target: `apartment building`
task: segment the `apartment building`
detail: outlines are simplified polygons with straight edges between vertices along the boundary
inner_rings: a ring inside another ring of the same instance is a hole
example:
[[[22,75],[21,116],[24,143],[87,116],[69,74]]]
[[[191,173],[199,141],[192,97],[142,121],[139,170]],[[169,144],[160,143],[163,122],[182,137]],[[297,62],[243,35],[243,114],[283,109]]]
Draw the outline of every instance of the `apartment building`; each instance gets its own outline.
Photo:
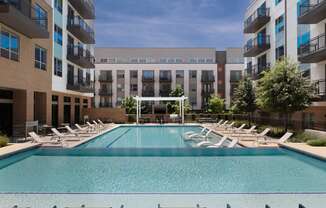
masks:
[[[183,89],[191,105],[194,110],[201,110],[206,108],[209,98],[213,95],[219,95],[223,97],[230,94],[230,89],[226,94],[226,67],[230,71],[243,71],[243,63],[242,52],[233,54],[241,57],[239,58],[230,58],[230,63],[227,62],[227,51],[222,51],[216,52],[215,48],[95,48],[95,54],[96,58],[95,87],[96,91],[95,102],[95,107],[119,107],[123,99],[130,96],[157,97],[168,97],[171,90],[179,86]],[[236,51],[242,49],[233,49]]]
[[[258,79],[261,75],[261,72],[273,66],[275,62],[283,57],[287,57],[293,61],[298,62],[303,75],[309,78],[316,87],[316,94],[318,97],[309,109],[302,114],[302,119],[325,121],[326,111],[325,87],[326,53],[325,45],[326,1],[322,0],[252,0],[245,14],[244,28],[245,40],[244,53],[246,69],[245,72],[254,79]]]
[[[52,11],[51,7],[45,0],[19,1],[1,0],[0,5],[0,75],[0,131],[11,136],[14,129],[18,129],[27,121],[33,121],[37,120],[43,123],[51,123],[51,112],[52,64]]]
[[[53,55],[52,96],[52,118],[51,125],[57,126],[63,123],[78,123],[82,120],[81,116],[83,108],[89,108],[91,104],[91,99],[94,94],[94,75],[93,68],[95,68],[94,49],[95,40],[93,23],[95,18],[95,12],[94,5],[92,0],[52,0],[53,12],[53,29],[54,33],[53,42]]]

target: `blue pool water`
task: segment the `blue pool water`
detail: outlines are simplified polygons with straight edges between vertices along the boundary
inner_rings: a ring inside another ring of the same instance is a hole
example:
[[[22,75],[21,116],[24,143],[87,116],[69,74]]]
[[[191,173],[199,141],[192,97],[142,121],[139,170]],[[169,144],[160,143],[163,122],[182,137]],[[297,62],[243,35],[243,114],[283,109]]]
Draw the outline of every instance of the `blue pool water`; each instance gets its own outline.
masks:
[[[186,126],[182,127],[172,126],[122,126],[111,131],[79,147],[82,148],[179,148],[190,147],[191,143],[185,142],[182,136],[185,132],[193,131],[194,132],[200,132],[201,128],[198,126]]]
[[[283,149],[246,149],[242,148],[213,150],[189,148],[181,149],[139,149],[134,148],[124,152],[104,149],[83,149],[65,150],[39,149],[14,156],[0,161],[0,193],[315,193],[326,192],[326,162],[315,159]]]

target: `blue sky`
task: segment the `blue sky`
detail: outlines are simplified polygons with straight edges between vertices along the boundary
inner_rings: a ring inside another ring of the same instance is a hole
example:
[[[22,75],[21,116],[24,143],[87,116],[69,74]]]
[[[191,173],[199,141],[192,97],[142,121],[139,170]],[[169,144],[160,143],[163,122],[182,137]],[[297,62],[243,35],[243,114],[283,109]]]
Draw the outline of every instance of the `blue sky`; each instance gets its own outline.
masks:
[[[97,47],[214,47],[218,49],[223,49],[226,47],[238,47],[242,46],[242,29],[244,12],[249,0],[96,0],[96,35]]]

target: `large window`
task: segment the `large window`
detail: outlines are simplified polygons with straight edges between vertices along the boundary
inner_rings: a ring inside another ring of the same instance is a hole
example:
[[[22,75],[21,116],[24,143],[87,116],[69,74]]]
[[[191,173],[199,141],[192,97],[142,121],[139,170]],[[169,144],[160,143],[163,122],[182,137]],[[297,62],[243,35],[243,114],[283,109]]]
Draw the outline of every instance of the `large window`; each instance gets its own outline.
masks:
[[[35,46],[35,68],[41,69],[42,70],[46,70],[47,60],[47,53],[46,49],[43,48],[38,46]]]
[[[19,60],[19,50],[20,44],[19,37],[11,33],[5,31],[1,31],[1,37],[0,35],[1,43],[0,41],[1,52],[1,56],[12,60],[17,61]]]
[[[37,24],[44,28],[47,28],[47,13],[42,7],[37,4],[35,4],[35,11],[34,9],[35,20]]]
[[[285,38],[285,19],[284,14],[283,14],[275,20],[275,28],[276,42],[275,40],[276,49],[275,54],[276,52],[276,60],[278,60],[282,58],[284,56],[285,52],[284,48]]]
[[[56,58],[54,58],[54,75],[61,77],[62,77],[62,61],[60,59]]]
[[[58,11],[61,13],[62,13],[62,0],[55,0],[54,3],[55,7],[57,10]]]
[[[55,25],[54,28],[54,41],[60,45],[62,45],[62,30],[59,26]]]

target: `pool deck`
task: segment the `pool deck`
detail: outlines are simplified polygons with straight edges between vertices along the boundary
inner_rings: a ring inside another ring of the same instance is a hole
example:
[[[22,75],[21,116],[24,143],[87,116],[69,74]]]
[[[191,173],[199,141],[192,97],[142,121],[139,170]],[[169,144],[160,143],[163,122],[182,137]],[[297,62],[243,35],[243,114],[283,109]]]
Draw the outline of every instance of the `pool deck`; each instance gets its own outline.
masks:
[[[323,160],[326,160],[326,147],[315,147],[308,145],[304,143],[283,143],[278,145],[281,147],[288,148],[288,149],[303,153],[315,157],[319,158]]]
[[[6,157],[16,153],[32,149],[41,146],[40,144],[28,142],[26,143],[21,143],[11,144],[8,146],[1,148],[0,149],[0,159],[4,157]]]

